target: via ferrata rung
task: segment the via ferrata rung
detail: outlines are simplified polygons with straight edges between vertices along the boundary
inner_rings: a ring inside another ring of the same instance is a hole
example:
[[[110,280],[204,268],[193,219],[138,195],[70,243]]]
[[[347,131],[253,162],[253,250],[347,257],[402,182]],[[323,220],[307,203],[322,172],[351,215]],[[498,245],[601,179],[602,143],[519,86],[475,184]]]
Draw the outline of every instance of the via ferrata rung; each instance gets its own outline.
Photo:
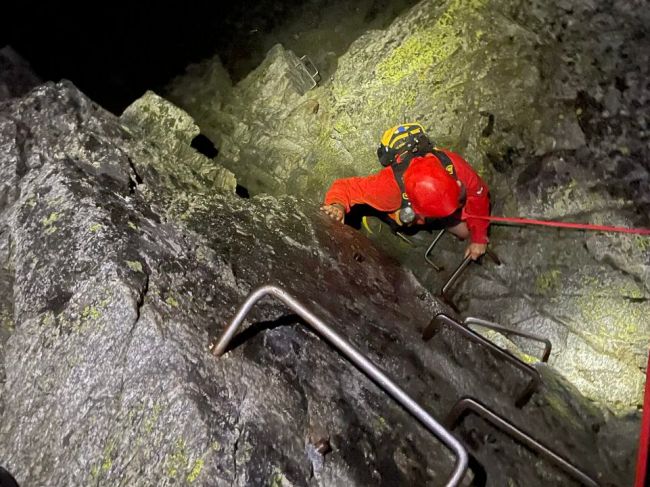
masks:
[[[430,432],[452,451],[456,458],[454,468],[445,485],[452,487],[458,486],[464,478],[468,467],[468,455],[466,450],[457,439],[417,403],[401,388],[355,347],[317,317],[302,304],[280,287],[270,284],[259,287],[251,293],[240,307],[232,320],[228,325],[215,345],[211,347],[214,357],[220,357],[225,353],[230,342],[244,319],[259,300],[268,295],[272,296],[278,299],[295,312],[309,325],[317,331],[326,341],[340,352],[359,369],[376,383],[380,388],[394,399],[425,426]]]
[[[445,424],[450,429],[454,429],[461,421],[465,414],[469,412],[473,412],[504,433],[544,458],[548,460],[565,472],[588,487],[598,487],[599,484],[584,472],[549,448],[539,442],[507,420],[473,398],[469,397],[465,397],[458,401],[453,407],[446,419]]]

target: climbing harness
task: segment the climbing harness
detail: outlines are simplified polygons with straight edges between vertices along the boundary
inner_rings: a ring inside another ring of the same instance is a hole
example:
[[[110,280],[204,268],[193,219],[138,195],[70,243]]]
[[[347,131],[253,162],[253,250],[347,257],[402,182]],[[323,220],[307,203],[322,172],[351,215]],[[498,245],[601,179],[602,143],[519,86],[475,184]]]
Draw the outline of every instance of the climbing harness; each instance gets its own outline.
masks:
[[[584,485],[590,487],[597,487],[600,485],[584,472],[539,442],[507,420],[474,399],[466,397],[458,401],[451,410],[445,422],[449,429],[454,429],[461,421],[464,415],[469,412],[473,412],[509,436],[527,447],[544,458],[548,460],[580,482]]]
[[[302,304],[283,289],[274,285],[266,285],[256,289],[249,295],[212,349],[213,356],[218,357],[223,355],[241,323],[257,302],[265,296],[270,295],[280,300],[304,319],[306,323],[312,327],[334,347],[399,403],[413,416],[417,419],[444,444],[453,452],[456,458],[454,469],[446,484],[450,487],[457,487],[463,479],[468,466],[468,456],[466,450],[454,436],[443,427],[402,389],[398,386],[370,360],[366,357],[355,347],[317,317]]]

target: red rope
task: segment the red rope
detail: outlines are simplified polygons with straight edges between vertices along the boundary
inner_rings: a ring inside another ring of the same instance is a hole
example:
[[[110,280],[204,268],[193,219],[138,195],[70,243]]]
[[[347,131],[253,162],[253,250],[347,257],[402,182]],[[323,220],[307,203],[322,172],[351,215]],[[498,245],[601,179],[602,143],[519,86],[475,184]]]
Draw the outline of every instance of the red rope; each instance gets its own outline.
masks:
[[[637,463],[635,487],[642,487],[647,486],[650,480],[648,476],[648,466],[650,446],[650,358],[646,372],[646,384],[641,429],[639,437],[639,443]]]
[[[554,227],[568,228],[609,232],[618,232],[643,235],[650,235],[650,229],[621,227],[601,225],[566,222],[540,220],[524,218],[506,217],[487,216],[467,215],[467,218],[471,218],[496,222],[503,222],[530,225],[538,225]]]

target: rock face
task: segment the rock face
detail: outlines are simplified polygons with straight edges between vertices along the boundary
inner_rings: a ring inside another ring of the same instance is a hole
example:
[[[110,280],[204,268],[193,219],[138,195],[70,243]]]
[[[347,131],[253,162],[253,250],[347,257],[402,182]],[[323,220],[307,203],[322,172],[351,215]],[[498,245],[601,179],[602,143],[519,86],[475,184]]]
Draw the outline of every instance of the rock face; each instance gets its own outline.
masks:
[[[224,176],[221,189],[184,146],[197,131],[185,114],[151,94],[128,109],[120,120],[94,104],[68,82],[43,84],[22,98],[0,103],[0,287],[0,358],[0,459],[21,485],[442,485],[452,467],[452,455],[401,409],[278,302],[263,300],[250,316],[251,326],[237,337],[232,350],[218,361],[207,348],[252,288],[270,281],[284,287],[385,369],[436,418],[443,418],[459,398],[470,394],[511,419],[605,485],[625,485],[631,482],[638,417],[612,418],[594,407],[551,369],[538,365],[546,385],[520,410],[512,402],[528,380],[482,348],[469,344],[451,330],[442,329],[429,344],[420,340],[421,330],[441,307],[411,275],[355,231],[328,222],[309,201],[295,197],[239,199],[232,191],[232,179]],[[474,454],[487,473],[488,485],[570,485],[570,478],[473,417],[458,428],[459,434],[473,438]],[[333,450],[322,457],[313,445],[327,438]],[[201,165],[215,164],[205,157]]]
[[[648,227],[648,88],[647,13],[624,2],[593,1],[574,5],[564,1],[423,0],[384,31],[371,31],[357,40],[340,60],[332,81],[303,95],[290,84],[283,46],[276,46],[258,68],[224,95],[223,83],[211,83],[209,76],[191,72],[170,84],[169,97],[195,117],[202,130],[218,144],[219,159],[252,194],[295,194],[319,202],[334,178],[373,173],[378,169],[374,151],[383,130],[402,121],[420,120],[440,146],[460,152],[490,184],[494,214]],[[492,227],[492,247],[507,263],[499,269],[469,270],[456,294],[462,311],[549,336],[556,346],[551,362],[591,399],[622,412],[640,406],[650,330],[648,319],[649,267],[648,238],[562,231]],[[411,249],[385,233],[370,237],[405,262],[424,285],[439,288],[448,277],[422,265],[422,256],[432,237],[420,234]],[[452,269],[462,250],[456,242],[442,241],[438,258]]]
[[[219,165],[214,163],[192,148],[192,142],[201,132],[192,118],[182,110],[148,90],[145,95],[126,108],[121,117],[122,121],[145,140],[147,147],[141,147],[143,159],[149,152],[148,147],[160,147],[168,156],[164,158],[147,158],[149,168],[165,179],[165,186],[172,188],[181,188],[186,191],[215,191],[224,190],[235,191],[237,183],[233,174]]]

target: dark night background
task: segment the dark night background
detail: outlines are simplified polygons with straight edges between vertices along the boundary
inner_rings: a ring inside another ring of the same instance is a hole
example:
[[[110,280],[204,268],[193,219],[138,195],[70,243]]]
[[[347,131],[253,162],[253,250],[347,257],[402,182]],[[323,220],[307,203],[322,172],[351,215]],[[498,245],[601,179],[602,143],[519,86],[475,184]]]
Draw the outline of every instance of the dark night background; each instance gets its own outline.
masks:
[[[178,2],[167,4],[160,2],[121,2],[49,3],[20,2],[3,8],[4,14],[0,24],[0,46],[10,45],[29,62],[43,80],[70,79],[93,100],[117,114],[148,89],[159,90],[174,76],[182,73],[186,66],[218,53],[235,81],[243,76],[263,59],[263,54],[254,49],[261,35],[267,35],[273,27],[290,19],[306,8],[315,8],[325,3],[321,0],[303,1],[295,0],[267,3],[250,0],[241,0],[234,2]]]

